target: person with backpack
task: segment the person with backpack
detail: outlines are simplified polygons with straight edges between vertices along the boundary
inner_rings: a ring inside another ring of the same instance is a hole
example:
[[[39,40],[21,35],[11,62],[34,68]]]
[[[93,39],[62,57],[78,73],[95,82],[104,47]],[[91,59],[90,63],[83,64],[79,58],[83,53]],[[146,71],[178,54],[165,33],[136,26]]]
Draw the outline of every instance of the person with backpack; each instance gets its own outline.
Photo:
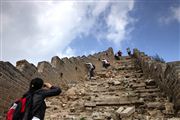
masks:
[[[52,85],[49,83],[44,83],[42,79],[40,78],[35,78],[31,80],[30,84],[29,89],[18,102],[16,102],[15,102],[8,112],[10,114],[7,114],[6,120],[44,120],[45,112],[46,109],[45,98],[58,95],[61,93],[61,89]],[[14,108],[14,112],[12,113],[10,112],[12,112],[11,108]],[[16,103],[16,105],[14,104]]]
[[[89,81],[93,76],[94,78],[94,75],[95,65],[94,65],[91,63],[86,63],[88,70],[88,75]]]
[[[116,60],[120,60],[118,53],[117,52],[114,56],[114,57]]]
[[[122,53],[120,49],[117,53],[120,58],[122,55]]]
[[[107,69],[110,65],[109,61],[105,59],[102,59],[102,66]]]
[[[126,49],[129,56],[131,56],[131,52],[130,48],[128,48]]]
[[[122,53],[120,49],[114,56],[116,60],[120,60],[120,58],[122,55]]]

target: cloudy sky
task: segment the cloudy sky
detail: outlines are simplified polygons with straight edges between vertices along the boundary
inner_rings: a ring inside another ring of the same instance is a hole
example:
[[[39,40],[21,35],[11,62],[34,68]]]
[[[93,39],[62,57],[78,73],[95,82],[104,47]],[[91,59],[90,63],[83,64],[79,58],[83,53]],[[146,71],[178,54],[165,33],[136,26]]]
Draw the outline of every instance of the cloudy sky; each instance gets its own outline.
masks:
[[[140,49],[149,55],[159,54],[166,61],[171,61],[180,60],[180,4],[179,0],[104,0],[87,0],[85,3],[84,0],[69,0],[65,1],[55,0],[1,0],[1,11],[0,13],[1,17],[0,21],[1,25],[0,34],[1,32],[1,40],[0,51],[1,60],[5,61],[9,61],[15,64],[15,62],[22,59],[26,59],[30,62],[37,64],[37,62],[45,60],[50,61],[53,56],[57,55],[61,58],[66,57],[86,55],[105,50],[109,47],[113,47],[115,52],[119,49],[123,50],[123,55],[126,55],[126,49],[127,47]]]

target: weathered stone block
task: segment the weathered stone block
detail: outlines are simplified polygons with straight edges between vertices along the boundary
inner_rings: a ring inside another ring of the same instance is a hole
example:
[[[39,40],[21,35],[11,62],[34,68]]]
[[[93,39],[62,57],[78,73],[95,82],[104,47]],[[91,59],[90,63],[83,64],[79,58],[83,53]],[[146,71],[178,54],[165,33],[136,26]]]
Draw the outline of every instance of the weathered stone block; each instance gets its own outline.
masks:
[[[135,112],[135,107],[133,105],[132,107],[128,107],[120,113],[120,117],[128,117]]]
[[[120,116],[121,112],[126,108],[122,107],[119,107],[117,111],[115,112],[118,113]]]
[[[96,103],[94,102],[85,102],[84,106],[87,107],[95,107],[96,105]]]
[[[150,103],[146,103],[146,104],[148,108],[152,108],[163,109],[164,108],[164,104],[160,102],[148,102]]]

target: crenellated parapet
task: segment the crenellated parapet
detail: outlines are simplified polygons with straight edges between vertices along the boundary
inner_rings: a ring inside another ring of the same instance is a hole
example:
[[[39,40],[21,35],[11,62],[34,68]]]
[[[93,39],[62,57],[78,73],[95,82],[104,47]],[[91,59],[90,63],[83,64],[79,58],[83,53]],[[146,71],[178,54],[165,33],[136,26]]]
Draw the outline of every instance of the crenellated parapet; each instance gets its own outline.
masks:
[[[57,69],[61,68],[61,67],[64,63],[58,56],[54,56],[53,58],[52,56],[51,63],[51,64],[53,68],[57,68]]]
[[[38,73],[39,73],[42,79],[44,79],[45,82],[51,82],[52,84],[56,84],[57,86],[58,82],[58,74],[56,70],[54,69],[50,63],[46,61],[41,61],[43,62],[39,62],[37,66]]]
[[[49,82],[55,85],[61,86],[60,87],[64,90],[66,90],[72,84],[85,80],[85,76],[87,73],[85,63],[87,62],[91,62],[96,65],[96,71],[100,70],[101,66],[101,59],[106,58],[110,60],[114,58],[113,50],[114,49],[110,48],[108,50],[94,54],[94,55],[73,57],[69,58],[63,58],[61,59],[57,56],[52,57],[51,62],[45,61],[39,62],[37,66],[34,65],[30,63],[26,60],[21,60],[16,62],[16,67],[11,64],[12,63],[0,61],[0,116],[4,115],[8,109],[8,108],[12,102],[16,99],[21,97],[25,91],[27,91],[29,87],[30,80],[36,77],[38,77],[42,78],[45,82]]]
[[[16,64],[16,68],[29,80],[30,80],[38,76],[39,76],[37,69],[35,65],[30,63],[26,60],[19,60],[21,61],[17,61]]]

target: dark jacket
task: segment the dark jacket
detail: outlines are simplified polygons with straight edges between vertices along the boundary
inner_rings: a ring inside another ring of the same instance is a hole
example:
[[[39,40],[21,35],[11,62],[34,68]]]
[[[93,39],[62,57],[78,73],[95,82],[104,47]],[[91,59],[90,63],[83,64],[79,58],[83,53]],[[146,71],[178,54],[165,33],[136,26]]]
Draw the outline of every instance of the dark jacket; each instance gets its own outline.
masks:
[[[60,94],[61,93],[61,89],[59,87],[55,87],[53,86],[49,89],[40,89],[34,92],[33,97],[33,101],[32,112],[32,116],[34,116],[40,119],[40,120],[44,120],[45,113],[46,107],[46,105],[44,99],[47,97],[55,96]]]

